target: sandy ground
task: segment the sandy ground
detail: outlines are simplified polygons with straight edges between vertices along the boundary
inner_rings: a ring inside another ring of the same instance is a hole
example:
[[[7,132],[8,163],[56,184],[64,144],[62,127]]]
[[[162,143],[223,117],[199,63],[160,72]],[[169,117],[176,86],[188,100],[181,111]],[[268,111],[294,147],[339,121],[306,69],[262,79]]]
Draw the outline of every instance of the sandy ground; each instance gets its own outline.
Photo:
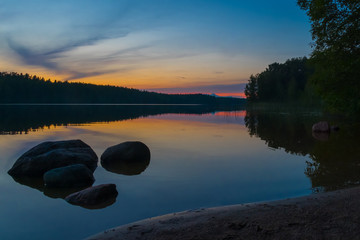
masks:
[[[227,206],[205,209],[193,210],[156,217],[110,229],[89,238],[87,240],[101,240],[120,239],[124,240],[145,239],[167,240],[172,239],[189,239],[193,240],[208,239],[230,240],[235,239],[347,239],[360,239],[360,187],[296,198],[267,202]]]

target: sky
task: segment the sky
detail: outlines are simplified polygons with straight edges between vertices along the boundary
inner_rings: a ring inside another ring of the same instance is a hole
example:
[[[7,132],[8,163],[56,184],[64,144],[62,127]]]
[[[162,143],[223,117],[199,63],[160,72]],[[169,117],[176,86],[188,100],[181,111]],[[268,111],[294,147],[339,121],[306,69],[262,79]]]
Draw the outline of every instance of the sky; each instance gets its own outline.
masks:
[[[64,0],[60,1],[50,0],[0,0],[0,71],[26,73],[63,81],[72,81],[120,86],[169,93],[215,93],[222,96],[241,96],[250,75],[261,72],[272,62],[283,62],[290,58],[308,56],[311,51],[310,24],[306,15],[296,4],[296,0],[174,0]]]

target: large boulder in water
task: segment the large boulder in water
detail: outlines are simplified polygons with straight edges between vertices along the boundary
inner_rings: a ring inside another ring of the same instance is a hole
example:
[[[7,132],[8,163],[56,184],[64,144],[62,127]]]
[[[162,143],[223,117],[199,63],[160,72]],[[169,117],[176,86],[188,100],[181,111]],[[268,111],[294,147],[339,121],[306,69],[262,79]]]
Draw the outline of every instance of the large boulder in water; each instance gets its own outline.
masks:
[[[110,205],[116,201],[116,198],[118,194],[115,184],[104,184],[100,185],[87,188],[81,191],[71,194],[65,198],[66,201],[74,205],[77,205],[81,206],[85,208],[96,209],[103,208]]]
[[[110,147],[102,154],[101,159],[101,165],[108,171],[126,175],[136,175],[142,172],[146,169],[150,162],[150,151],[148,147],[144,143],[137,141],[130,141],[128,142],[124,142],[114,146]]]
[[[315,123],[312,127],[312,131],[315,132],[330,132],[330,127],[329,123],[325,121],[320,121],[322,122]]]
[[[89,186],[93,184],[95,180],[93,174],[85,165],[81,164],[76,164],[63,167],[53,169],[46,172],[43,177],[46,187],[62,188],[79,187],[84,187]]]
[[[66,140],[68,141],[44,142],[34,147],[25,153],[15,162],[13,166],[8,172],[12,177],[42,177],[44,173],[52,169],[66,166],[74,164],[83,164],[88,167],[92,171],[96,170],[98,158],[95,152],[86,144],[80,140]]]

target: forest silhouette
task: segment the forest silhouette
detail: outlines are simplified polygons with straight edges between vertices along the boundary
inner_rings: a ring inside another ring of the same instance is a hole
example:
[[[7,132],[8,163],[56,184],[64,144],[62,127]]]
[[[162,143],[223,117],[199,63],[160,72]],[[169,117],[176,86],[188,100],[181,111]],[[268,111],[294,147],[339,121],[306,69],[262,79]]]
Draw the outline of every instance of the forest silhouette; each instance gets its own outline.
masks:
[[[0,103],[90,103],[111,103],[134,104],[197,104],[220,105],[236,105],[245,103],[244,99],[224,97],[218,97],[202,94],[165,94],[121,87],[106,85],[98,85],[75,82],[67,82],[46,80],[43,78],[26,74],[11,72],[13,73],[0,72]]]
[[[309,18],[311,25],[311,33],[313,41],[312,46],[313,50],[309,58],[295,58],[287,60],[285,63],[275,63],[271,64],[262,72],[255,75],[251,75],[245,90],[245,94],[249,102],[271,102],[275,103],[284,102],[295,102],[310,105],[314,104],[321,105],[327,110],[333,112],[342,113],[347,116],[360,116],[360,83],[359,79],[360,73],[360,43],[359,39],[360,33],[360,6],[359,1],[347,0],[322,1],[314,0],[297,0],[298,6],[305,11]]]
[[[301,58],[295,58],[287,60],[285,63],[272,63],[262,72],[255,75],[251,75],[245,90],[245,95],[250,102],[289,102],[318,103],[319,99],[315,94],[313,89],[308,80],[309,76],[313,73],[313,69],[309,63],[308,58],[305,57]]]

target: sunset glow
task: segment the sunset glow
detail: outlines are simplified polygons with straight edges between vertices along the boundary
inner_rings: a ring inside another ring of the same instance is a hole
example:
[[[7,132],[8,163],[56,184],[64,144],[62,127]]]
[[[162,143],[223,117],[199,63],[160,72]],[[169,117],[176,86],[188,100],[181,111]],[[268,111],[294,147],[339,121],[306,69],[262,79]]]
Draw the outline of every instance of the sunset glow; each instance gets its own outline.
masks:
[[[242,92],[238,93],[217,93],[218,96],[225,97],[235,97],[242,98],[246,98],[245,94]]]
[[[251,1],[179,1],[107,1],[101,4],[97,1],[57,2],[40,1],[32,2],[23,0],[17,1],[4,0],[1,5],[0,14],[1,25],[0,30],[0,71],[24,73],[62,81],[75,81],[96,84],[120,86],[160,92],[182,93],[195,92],[215,94],[221,96],[243,97],[243,87],[231,92],[221,87],[235,88],[246,83],[250,75],[260,72],[271,62],[284,60],[290,57],[307,55],[311,48],[306,44],[310,42],[309,25],[305,22],[306,17],[292,1],[262,1],[261,6]]]

